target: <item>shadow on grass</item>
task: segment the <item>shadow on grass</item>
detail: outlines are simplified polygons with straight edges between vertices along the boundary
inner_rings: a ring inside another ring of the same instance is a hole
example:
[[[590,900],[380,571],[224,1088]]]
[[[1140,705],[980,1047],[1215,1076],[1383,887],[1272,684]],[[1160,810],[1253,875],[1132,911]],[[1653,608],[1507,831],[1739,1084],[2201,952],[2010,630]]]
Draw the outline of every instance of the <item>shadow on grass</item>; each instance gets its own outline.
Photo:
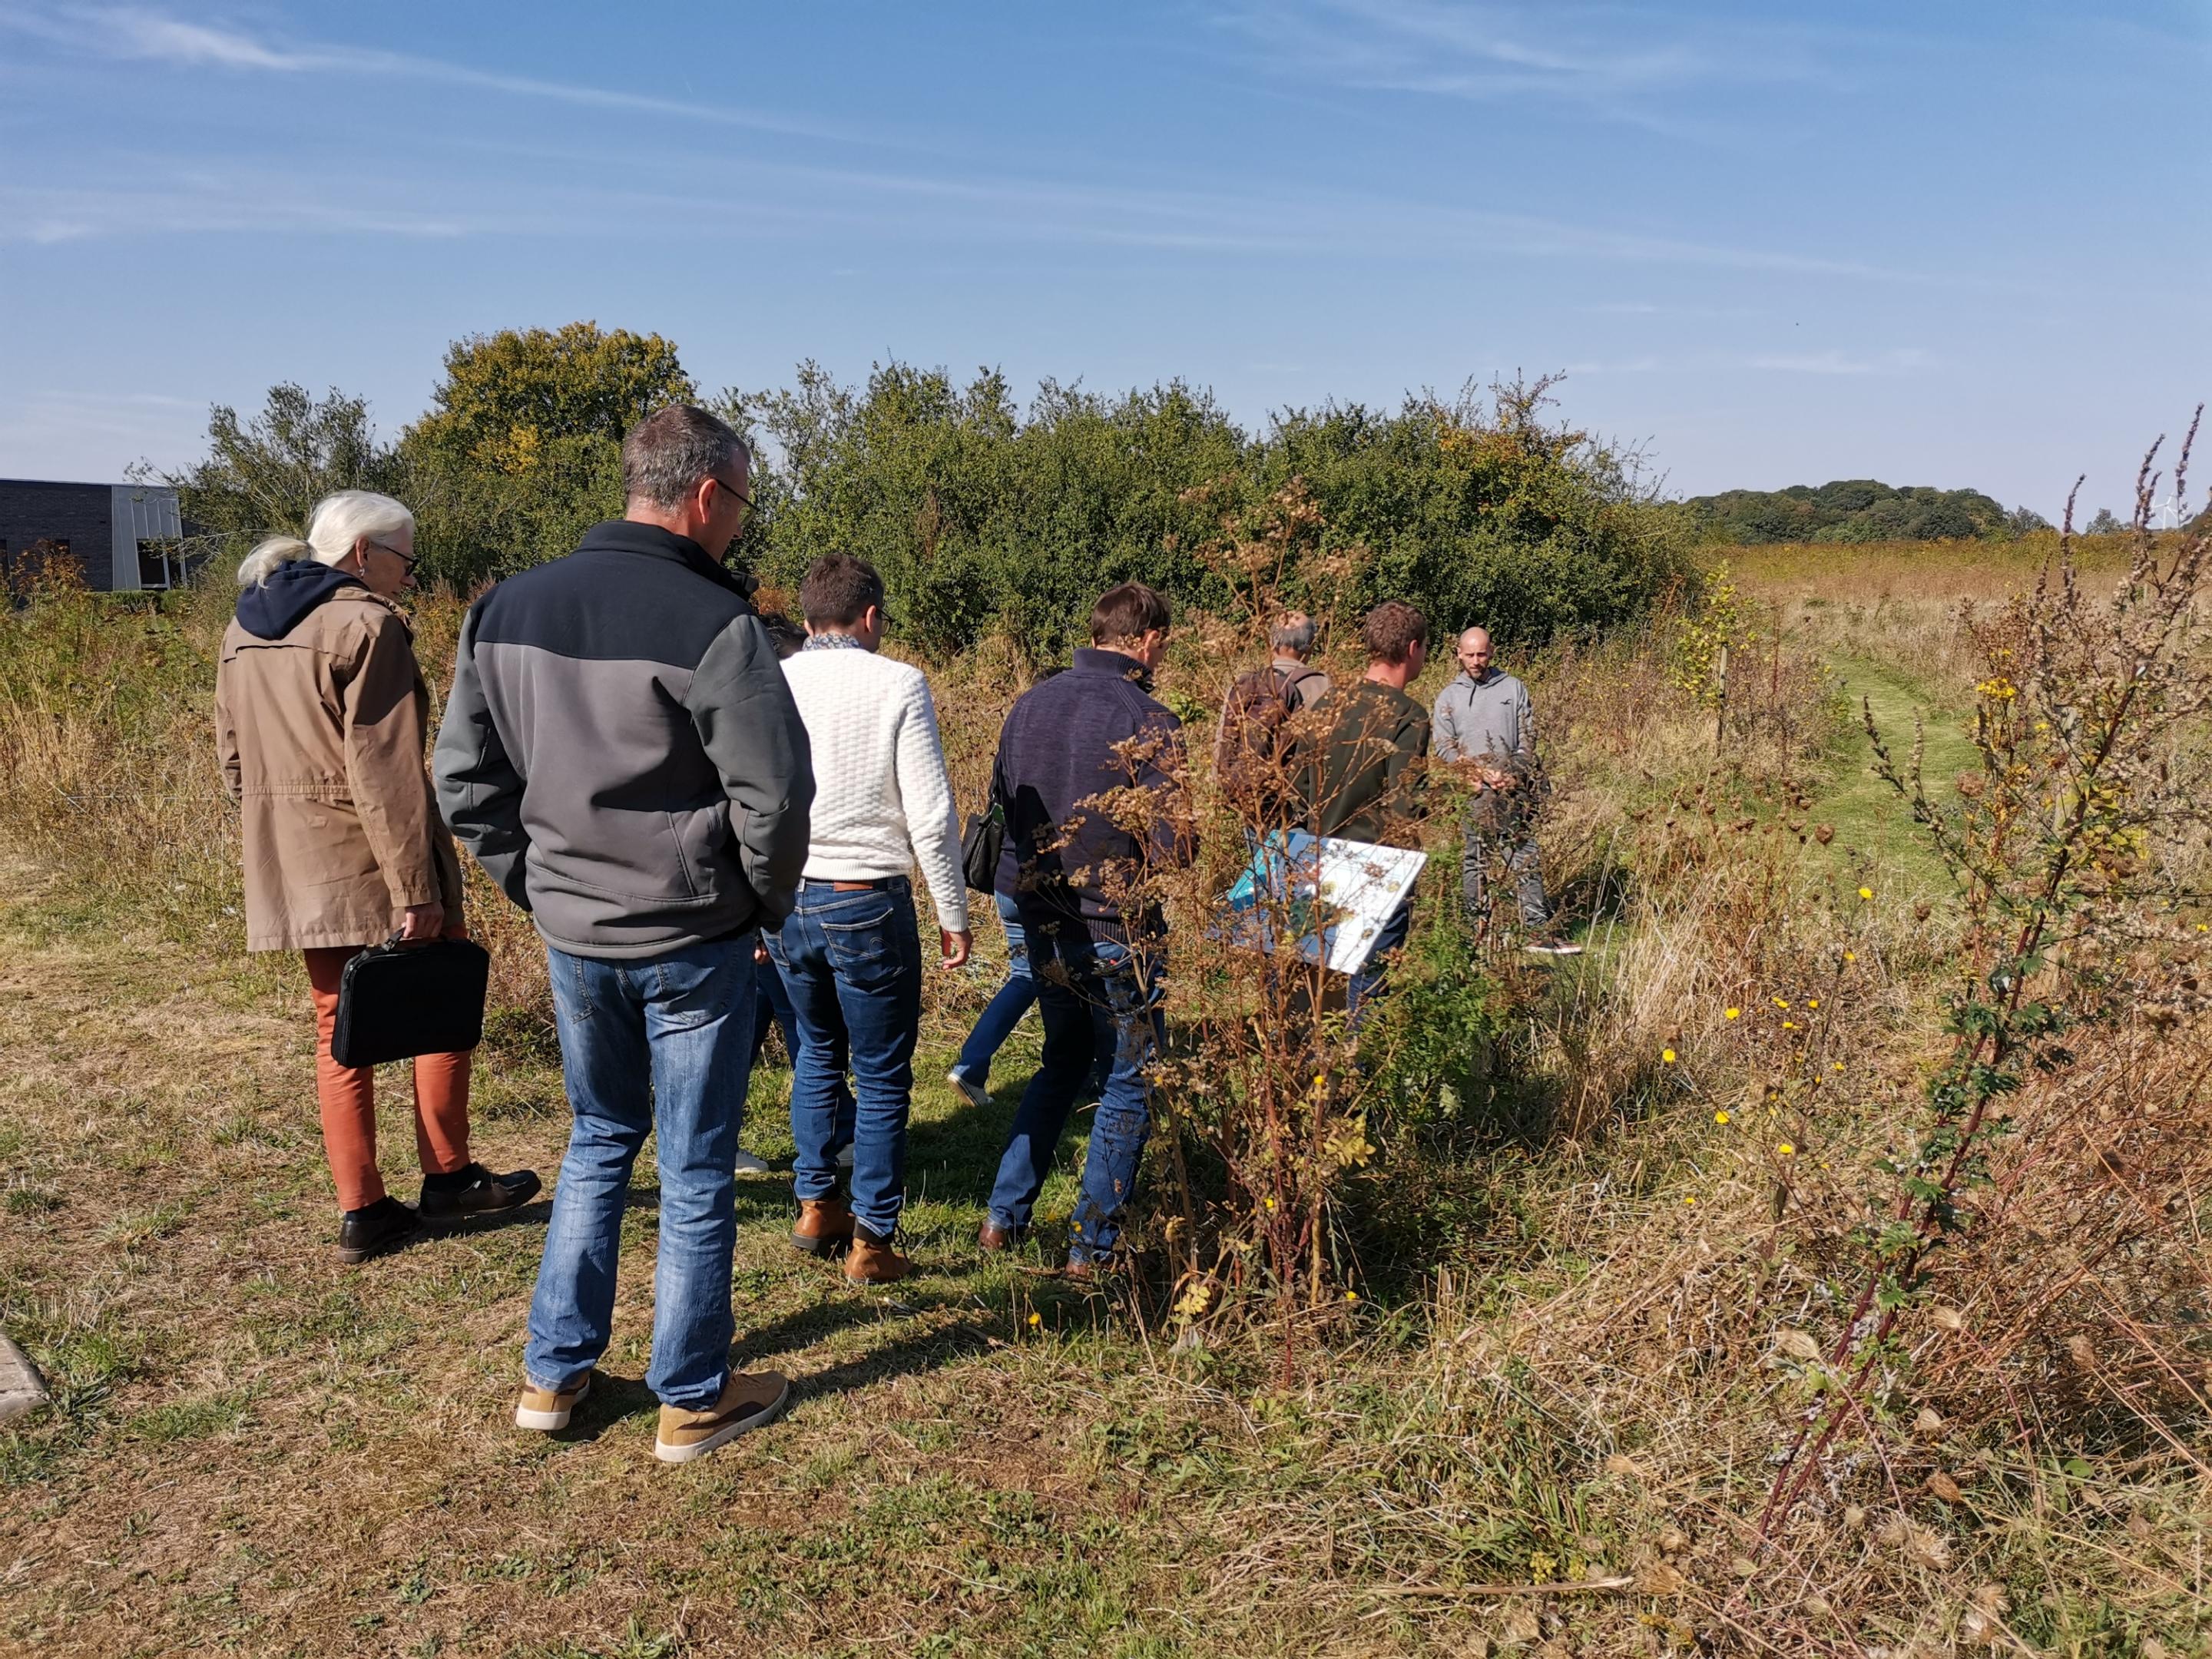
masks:
[[[1006,1326],[1006,1311],[979,1305],[975,1296],[956,1291],[896,1297],[887,1304],[856,1290],[849,1298],[810,1306],[740,1334],[729,1352],[732,1370],[770,1367],[780,1356],[816,1346],[860,1326],[890,1327],[908,1318],[965,1308],[969,1316],[955,1323],[915,1329],[836,1362],[820,1371],[793,1377],[794,1401],[834,1395],[902,1376],[922,1374],[984,1351]],[[623,1419],[657,1411],[660,1403],[642,1378],[623,1377],[602,1370],[561,1439],[588,1442]]]

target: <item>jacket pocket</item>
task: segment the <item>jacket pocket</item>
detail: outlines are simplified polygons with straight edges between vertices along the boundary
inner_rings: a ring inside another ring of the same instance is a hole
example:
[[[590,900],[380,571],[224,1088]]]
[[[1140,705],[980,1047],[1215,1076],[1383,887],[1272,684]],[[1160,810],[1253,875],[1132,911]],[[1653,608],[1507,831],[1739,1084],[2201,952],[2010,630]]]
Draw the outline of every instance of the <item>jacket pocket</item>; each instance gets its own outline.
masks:
[[[715,897],[726,884],[723,878],[731,842],[730,803],[725,799],[706,807],[671,811],[665,816],[676,845],[678,871],[691,897]]]

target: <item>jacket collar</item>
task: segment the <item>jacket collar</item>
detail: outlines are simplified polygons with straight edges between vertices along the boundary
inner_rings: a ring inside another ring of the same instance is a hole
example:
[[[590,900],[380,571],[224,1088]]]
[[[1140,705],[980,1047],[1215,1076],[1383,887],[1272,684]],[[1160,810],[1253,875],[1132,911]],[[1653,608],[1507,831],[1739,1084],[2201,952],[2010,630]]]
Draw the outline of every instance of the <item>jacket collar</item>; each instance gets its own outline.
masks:
[[[1451,684],[1455,687],[1463,687],[1470,690],[1485,689],[1505,678],[1503,672],[1493,665],[1479,678],[1462,668]]]
[[[1078,647],[1073,653],[1071,672],[1105,676],[1134,684],[1140,690],[1149,693],[1152,684],[1152,672],[1135,659],[1121,652],[1095,647]]]
[[[584,535],[577,550],[580,552],[619,552],[659,558],[679,564],[741,597],[750,597],[753,584],[727,570],[697,542],[652,524],[619,519],[595,526]]]
[[[234,609],[239,623],[246,632],[262,640],[275,641],[284,638],[305,618],[345,588],[353,587],[366,594],[369,592],[357,576],[306,558],[282,563],[262,581],[241,590]]]

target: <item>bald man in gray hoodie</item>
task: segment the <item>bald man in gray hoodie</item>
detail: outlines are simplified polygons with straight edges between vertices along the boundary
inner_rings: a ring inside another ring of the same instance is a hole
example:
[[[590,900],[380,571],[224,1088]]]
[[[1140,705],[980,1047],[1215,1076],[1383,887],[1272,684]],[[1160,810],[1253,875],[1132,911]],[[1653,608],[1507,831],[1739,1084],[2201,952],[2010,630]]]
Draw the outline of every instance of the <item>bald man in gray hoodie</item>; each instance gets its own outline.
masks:
[[[1526,685],[1492,666],[1492,643],[1486,629],[1476,625],[1462,632],[1455,653],[1462,671],[1440,693],[1433,709],[1431,754],[1435,763],[1458,763],[1480,787],[1467,820],[1462,870],[1462,898],[1471,919],[1483,915],[1487,867],[1493,851],[1501,854],[1515,884],[1528,951],[1549,955],[1576,955],[1581,947],[1559,938],[1553,930],[1532,825],[1539,774],[1535,726]]]

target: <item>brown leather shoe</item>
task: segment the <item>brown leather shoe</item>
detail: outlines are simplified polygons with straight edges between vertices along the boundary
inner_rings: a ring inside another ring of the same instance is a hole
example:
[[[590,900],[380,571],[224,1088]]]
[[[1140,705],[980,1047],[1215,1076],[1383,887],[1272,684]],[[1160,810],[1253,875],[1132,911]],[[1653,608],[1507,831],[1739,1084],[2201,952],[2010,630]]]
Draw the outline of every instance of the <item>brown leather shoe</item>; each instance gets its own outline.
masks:
[[[847,1246],[853,1237],[854,1224],[848,1201],[842,1197],[801,1200],[799,1217],[790,1235],[793,1248],[817,1257],[829,1257]]]
[[[906,1277],[914,1269],[911,1260],[896,1252],[889,1239],[879,1239],[866,1228],[856,1227],[843,1270],[846,1279],[857,1284],[890,1284]]]
[[[982,1250],[991,1253],[1001,1252],[1017,1247],[1026,1237],[1026,1228],[1003,1228],[988,1218],[978,1231],[977,1243]]]

